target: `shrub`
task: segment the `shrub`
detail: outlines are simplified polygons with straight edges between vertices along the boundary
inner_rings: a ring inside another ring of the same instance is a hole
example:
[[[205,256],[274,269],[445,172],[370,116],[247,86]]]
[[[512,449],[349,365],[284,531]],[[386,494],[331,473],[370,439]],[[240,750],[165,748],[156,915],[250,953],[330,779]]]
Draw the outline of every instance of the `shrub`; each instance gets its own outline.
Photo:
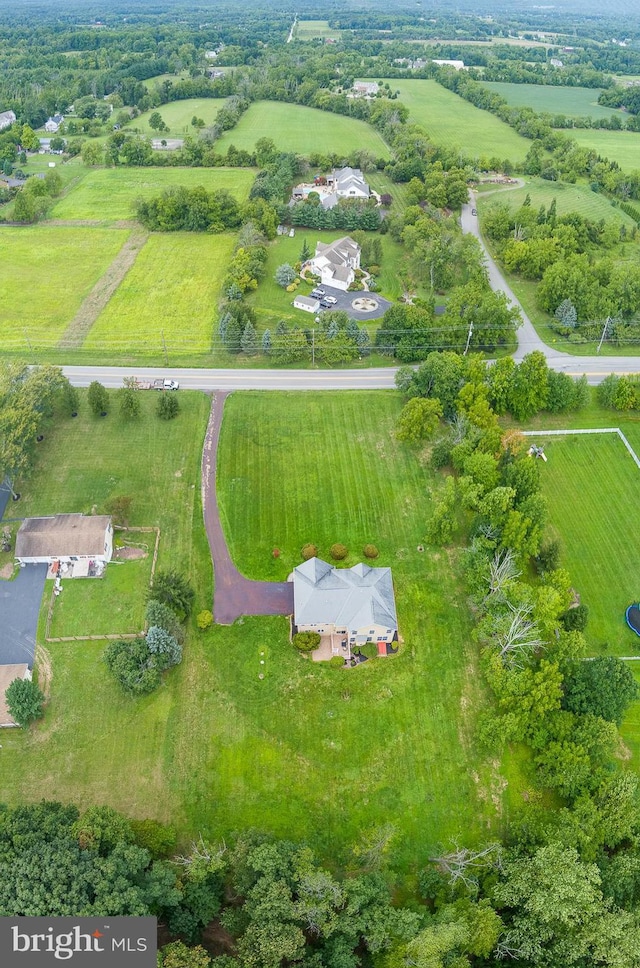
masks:
[[[112,516],[114,524],[126,527],[128,524],[133,500],[131,496],[127,495],[115,495],[105,502],[105,511]]]
[[[329,661],[329,666],[339,668],[344,668],[345,664],[345,660],[342,656],[338,655],[333,657]]]
[[[158,600],[172,609],[180,620],[184,620],[191,612],[195,594],[186,577],[173,570],[163,572],[157,572],[154,578],[152,587],[148,598]]]
[[[288,285],[286,287],[286,291],[290,293],[295,292],[298,287],[295,282]]]
[[[541,547],[538,554],[535,559],[535,567],[539,574],[544,574],[558,569],[560,562],[560,545],[558,539],[553,539],[544,543]]]
[[[152,819],[130,821],[135,843],[140,847],[149,851],[153,859],[159,859],[169,856],[174,852],[177,841],[177,834],[175,828]]]
[[[346,546],[340,543],[336,543],[331,546],[330,552],[331,556],[335,560],[344,560],[348,554],[348,550]]]
[[[28,679],[14,679],[6,690],[5,695],[8,712],[19,726],[25,727],[43,715],[44,695],[35,683]]]
[[[198,614],[196,619],[198,627],[201,631],[205,631],[210,628],[213,623],[213,613],[209,610],[201,610]]]
[[[301,555],[304,560],[308,560],[313,557],[317,556],[318,552],[317,546],[311,543],[307,543],[309,544],[305,544],[301,550]]]
[[[432,467],[437,470],[441,469],[446,466],[450,465],[452,459],[453,441],[449,438],[445,438],[438,441],[433,445],[430,458],[430,462]]]
[[[306,652],[314,650],[319,646],[321,638],[320,634],[315,632],[298,632],[293,637],[293,645],[301,651]]]
[[[368,642],[360,648],[360,652],[369,659],[373,659],[378,657],[378,648],[376,643],[372,642]]]
[[[160,419],[167,420],[175,419],[179,412],[179,400],[176,393],[162,392],[159,396],[156,408],[157,415]]]
[[[561,617],[562,623],[566,631],[577,631],[581,632],[585,630],[588,622],[589,611],[588,606],[583,603],[573,608],[568,609]]]
[[[162,602],[153,599],[148,602],[145,616],[147,627],[156,626],[163,629],[176,638],[179,642],[183,641],[184,635],[184,631],[174,611]]]
[[[125,691],[133,695],[140,695],[149,693],[157,688],[161,680],[161,674],[156,662],[156,656],[151,655],[144,640],[137,639],[132,641],[121,641],[110,643],[103,653],[103,658],[111,673]]]
[[[182,647],[174,636],[159,626],[151,626],[148,630],[146,637],[146,645],[150,654],[155,657],[158,669],[164,670],[181,662],[182,656]]]
[[[379,552],[376,546],[372,544],[366,544],[363,548],[363,553],[366,558],[373,559],[377,558],[379,556]]]
[[[93,381],[89,386],[88,395],[88,400],[91,411],[97,416],[108,411],[109,401],[108,394],[104,386],[97,381]]]

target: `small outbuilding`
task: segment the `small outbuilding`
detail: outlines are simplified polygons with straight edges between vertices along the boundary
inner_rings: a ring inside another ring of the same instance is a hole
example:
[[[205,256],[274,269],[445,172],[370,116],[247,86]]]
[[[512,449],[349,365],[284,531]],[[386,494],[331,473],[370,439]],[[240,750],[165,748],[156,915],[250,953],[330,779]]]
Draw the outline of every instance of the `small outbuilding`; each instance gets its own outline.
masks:
[[[46,517],[28,518],[23,521],[17,533],[15,556],[20,565],[35,563],[53,564],[55,562],[65,563],[89,561],[105,564],[111,560],[113,549],[113,529],[112,520],[109,515],[93,515],[87,516],[77,513]]]
[[[308,312],[315,313],[319,311],[320,307],[320,303],[318,299],[312,297],[302,296],[298,296],[294,298],[293,305],[294,307]]]

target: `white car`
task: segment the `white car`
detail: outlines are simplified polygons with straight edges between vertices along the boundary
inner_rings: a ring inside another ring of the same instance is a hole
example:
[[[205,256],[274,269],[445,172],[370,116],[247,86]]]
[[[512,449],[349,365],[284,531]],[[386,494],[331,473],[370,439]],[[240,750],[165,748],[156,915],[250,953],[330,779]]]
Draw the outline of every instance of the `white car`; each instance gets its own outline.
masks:
[[[319,297],[324,297],[325,293],[324,289],[320,288],[316,288],[311,292],[311,296],[321,298]]]
[[[325,296],[325,301],[332,305],[335,305],[338,301],[336,297],[330,296]]]

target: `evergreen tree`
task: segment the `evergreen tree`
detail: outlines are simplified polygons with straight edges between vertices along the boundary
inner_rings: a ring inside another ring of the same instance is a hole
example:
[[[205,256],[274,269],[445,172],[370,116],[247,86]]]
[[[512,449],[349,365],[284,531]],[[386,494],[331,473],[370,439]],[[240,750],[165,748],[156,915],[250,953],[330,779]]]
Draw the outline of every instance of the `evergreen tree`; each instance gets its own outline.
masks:
[[[265,355],[269,355],[271,350],[271,334],[269,329],[266,329],[263,334],[261,344],[262,346],[262,350]]]
[[[241,347],[243,352],[248,355],[255,355],[258,351],[258,340],[256,331],[253,323],[249,320],[246,324],[241,339]]]
[[[157,416],[161,419],[166,420],[174,419],[179,414],[179,403],[178,396],[172,392],[162,392],[159,397],[156,409]]]

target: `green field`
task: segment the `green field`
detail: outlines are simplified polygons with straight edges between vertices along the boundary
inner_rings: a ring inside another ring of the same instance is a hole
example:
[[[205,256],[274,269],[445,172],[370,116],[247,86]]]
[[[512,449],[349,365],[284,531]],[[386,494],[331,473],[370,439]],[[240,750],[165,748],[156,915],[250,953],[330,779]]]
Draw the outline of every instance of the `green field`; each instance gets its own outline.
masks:
[[[252,169],[233,168],[118,168],[114,169],[97,169],[88,171],[80,183],[55,205],[50,212],[50,217],[60,219],[97,219],[106,222],[135,218],[134,208],[137,198],[150,198],[173,186],[193,187],[203,185],[208,191],[225,189],[230,192],[240,201],[246,201],[255,173]]]
[[[308,107],[280,102],[262,101],[251,105],[234,129],[224,133],[216,143],[216,151],[224,153],[232,143],[236,148],[252,151],[259,138],[271,138],[280,149],[306,155],[316,152],[344,154],[346,156],[359,149],[369,150],[377,157],[388,159],[390,155],[389,148],[376,130],[365,122]]]
[[[530,195],[532,208],[537,211],[542,204],[547,209],[555,198],[559,216],[573,212],[596,222],[602,219],[622,222],[630,229],[636,223],[617,207],[613,206],[607,197],[599,193],[594,193],[587,184],[570,184],[562,182],[551,182],[540,178],[526,177],[524,187],[505,190],[489,194],[491,189],[477,195],[477,205],[481,216],[491,205],[506,203],[512,209],[518,209],[523,203],[528,193]]]
[[[183,100],[173,101],[143,113],[129,122],[124,126],[124,130],[134,130],[148,136],[159,137],[179,137],[189,134],[193,135],[197,131],[191,125],[191,120],[195,116],[204,120],[206,126],[212,125],[219,110],[225,101],[221,98],[194,98]],[[169,126],[169,131],[160,133],[151,129],[148,123],[150,117],[157,109],[163,120]],[[163,79],[164,75],[151,80]]]
[[[640,547],[635,539],[632,525],[640,498],[640,471],[617,435],[546,437],[542,434],[537,443],[544,442],[548,462],[541,467],[543,491],[548,500],[550,524],[563,545],[562,565],[568,569],[575,587],[590,611],[586,635],[592,654],[640,655],[640,641],[626,626],[624,614],[627,606],[640,598]],[[621,415],[611,414],[602,426],[616,426]],[[637,429],[630,441],[634,446]]]
[[[154,76],[143,80],[142,83],[148,90],[152,90],[156,87],[159,87],[163,82],[168,80],[174,83],[179,80],[187,79],[189,75],[187,71],[182,71],[178,74],[172,73],[166,73]]]
[[[327,20],[303,20],[298,22],[295,34],[295,39],[301,41],[306,41],[318,38],[333,38],[340,39],[342,34],[341,30],[331,28]]]
[[[138,357],[160,355],[165,345],[176,356],[208,352],[211,346],[221,285],[232,254],[235,237],[229,234],[211,235],[192,233],[167,233],[150,236],[121,284],[91,329],[84,346],[97,351],[120,354],[131,353]]]
[[[473,158],[480,156],[507,158],[515,164],[523,161],[532,143],[519,135],[506,124],[488,112],[477,108],[432,80],[394,80],[392,88],[400,90],[400,99],[410,110],[410,119],[422,125],[434,142],[459,150],[466,156]]]
[[[134,701],[122,695],[103,669],[101,643],[51,643],[52,695],[43,722],[26,733],[16,730],[3,737],[0,803],[59,798],[77,804],[107,803],[135,817],[150,816],[178,823],[186,840],[199,834],[217,841],[247,826],[310,842],[331,865],[348,862],[352,847],[375,828],[390,824],[395,828],[394,850],[401,876],[418,870],[435,847],[458,835],[468,843],[488,837],[501,812],[501,778],[493,766],[478,759],[473,742],[473,711],[479,703],[479,675],[455,554],[418,553],[435,480],[415,454],[396,441],[392,431],[402,400],[394,392],[234,394],[227,400],[218,465],[224,523],[239,567],[251,577],[282,579],[298,561],[301,543],[315,539],[324,553],[331,542],[342,539],[352,551],[347,563],[357,561],[364,541],[375,541],[380,549],[379,565],[392,565],[403,646],[398,657],[375,660],[352,672],[312,664],[291,648],[286,618],[252,618],[202,634],[191,629],[182,664],[168,675],[158,693]],[[211,566],[203,536],[198,469],[209,400],[204,394],[180,393],[181,416],[167,424],[154,417],[156,394],[144,393],[142,419],[123,424],[115,411],[103,420],[90,417],[84,402],[79,417],[47,431],[35,476],[21,485],[23,514],[99,507],[115,492],[133,495],[132,524],[161,526],[160,565],[188,572],[197,589],[196,609],[210,606]],[[303,475],[294,453],[303,445],[307,458]],[[276,544],[283,553],[276,561],[271,552]]]
[[[602,106],[596,103],[601,90],[581,87],[566,87],[551,85],[521,84],[502,82],[492,82],[482,81],[485,86],[505,99],[511,105],[518,107],[529,107],[538,112],[545,112],[556,115],[564,115],[568,117],[590,117],[598,119],[618,114],[624,118],[624,113],[619,110]]]
[[[572,129],[570,135],[580,146],[590,148],[612,161],[616,161],[623,170],[630,171],[640,170],[640,133],[621,131],[610,131],[591,129]]]
[[[0,232],[0,341],[4,350],[20,349],[24,352],[31,348],[54,345],[75,314],[83,299],[106,270],[128,236],[126,230],[41,226],[17,228],[5,227]]]

